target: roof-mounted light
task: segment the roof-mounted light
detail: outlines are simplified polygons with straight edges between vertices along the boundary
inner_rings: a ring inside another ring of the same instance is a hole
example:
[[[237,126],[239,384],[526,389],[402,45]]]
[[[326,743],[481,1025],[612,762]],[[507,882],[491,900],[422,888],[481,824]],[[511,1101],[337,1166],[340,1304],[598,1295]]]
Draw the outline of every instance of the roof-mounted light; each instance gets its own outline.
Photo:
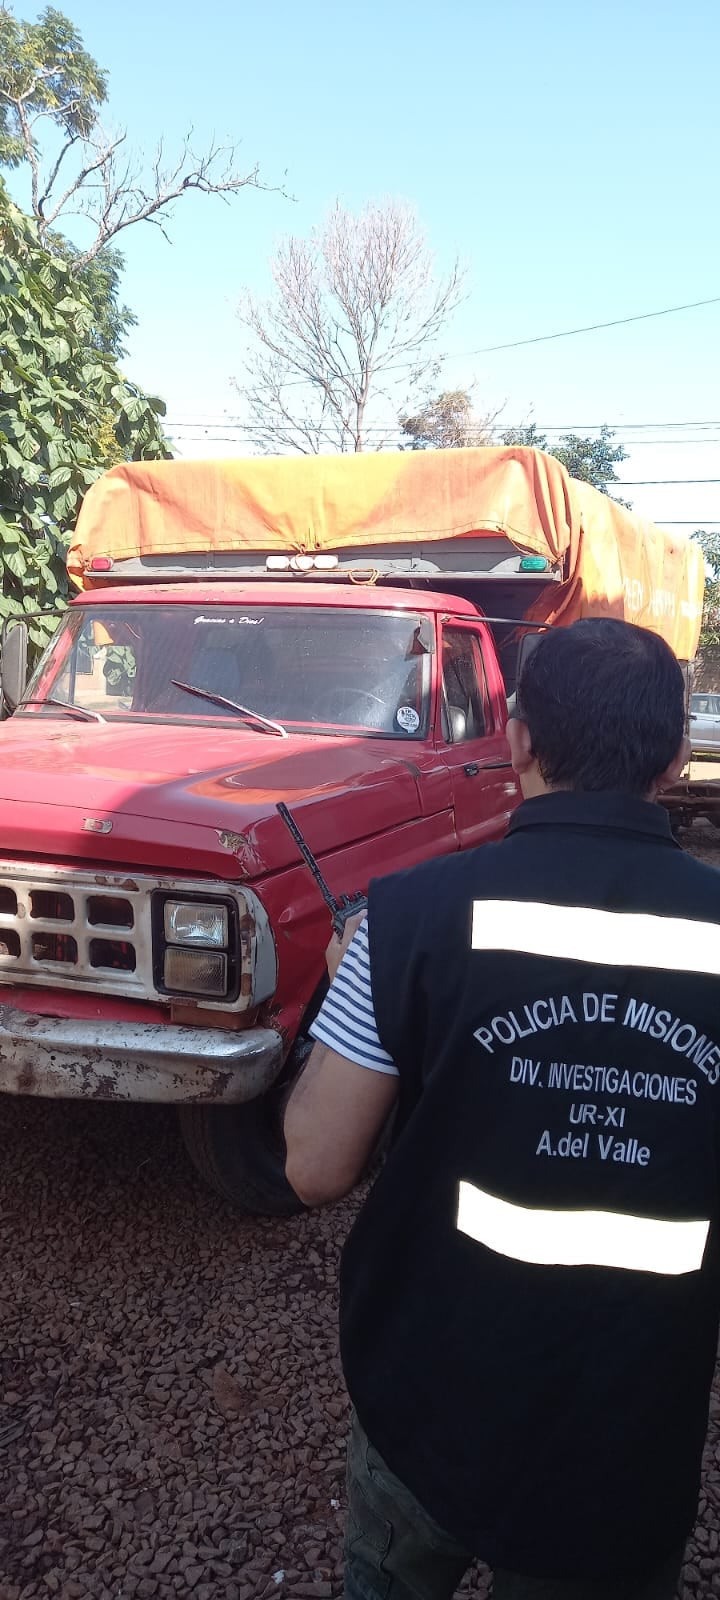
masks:
[[[269,555],[266,559],[266,570],[272,572],[286,572],[290,570],[294,572],[308,572],[312,570],[330,571],[338,567],[338,558],[337,554],[321,553],[313,556],[305,553],[299,553],[292,556],[284,555]]]
[[[106,573],[113,570],[113,559],[107,556],[94,556],[86,565],[86,571],[92,574],[99,573]]]

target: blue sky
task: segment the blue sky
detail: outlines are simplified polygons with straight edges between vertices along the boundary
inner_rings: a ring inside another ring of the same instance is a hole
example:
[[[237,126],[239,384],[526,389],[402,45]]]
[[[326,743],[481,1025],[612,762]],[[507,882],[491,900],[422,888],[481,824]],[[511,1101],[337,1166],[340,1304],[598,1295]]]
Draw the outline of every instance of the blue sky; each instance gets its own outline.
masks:
[[[230,204],[193,195],[176,208],[170,246],[148,225],[125,232],[126,296],[139,318],[127,365],[132,377],[166,398],[171,420],[218,419],[241,408],[230,380],[241,368],[244,340],[233,309],[244,287],[261,293],[269,287],[267,264],[279,235],[308,232],[338,197],[352,208],[390,194],[415,205],[441,270],[459,253],[467,268],[467,297],[447,333],[443,386],[473,386],[480,411],[504,404],[504,421],[577,428],[608,421],[633,448],[624,478],[720,478],[720,305],[574,338],[480,356],[481,347],[720,295],[720,126],[717,109],[720,9],[714,0],[589,0],[572,5],[563,0],[446,1],[370,0],[356,7],[315,0],[244,5],[232,0],[143,0],[107,6],[96,0],[62,0],[93,54],[110,72],[109,123],[129,129],[130,143],[148,153],[161,133],[170,152],[191,124],[198,147],[216,137],[240,142],[248,168],[257,161],[267,184],[284,185],[294,199],[248,189]],[[720,484],[628,488],[636,509],[656,518],[720,523]],[[200,426],[184,432],[186,453],[243,452],[243,441],[210,443]],[[32,18],[39,7],[17,3],[18,14]],[[715,422],[710,429],[667,424]]]

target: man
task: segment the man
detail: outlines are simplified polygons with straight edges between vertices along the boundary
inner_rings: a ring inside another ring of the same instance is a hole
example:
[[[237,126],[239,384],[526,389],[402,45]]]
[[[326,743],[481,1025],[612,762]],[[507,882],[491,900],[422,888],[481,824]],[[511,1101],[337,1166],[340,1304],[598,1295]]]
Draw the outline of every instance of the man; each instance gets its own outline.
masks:
[[[720,1053],[720,899],[718,876],[677,848],[657,796],[677,779],[687,757],[682,674],[659,637],[605,618],[547,633],[527,661],[508,738],[524,798],[502,843],[424,865],[371,886],[368,916],[345,953],[314,1029],[318,1044],[287,1108],[288,1179],[309,1205],[346,1193],[359,1178],[393,1107],[396,1113],[390,1153],[346,1245],[341,1282],[341,1344],[346,1381],[355,1412],[349,1458],[346,1593],[350,1600],[444,1600],[476,1555],[495,1568],[494,1600],[671,1600],[695,1511],[718,1327],[718,1160]]]

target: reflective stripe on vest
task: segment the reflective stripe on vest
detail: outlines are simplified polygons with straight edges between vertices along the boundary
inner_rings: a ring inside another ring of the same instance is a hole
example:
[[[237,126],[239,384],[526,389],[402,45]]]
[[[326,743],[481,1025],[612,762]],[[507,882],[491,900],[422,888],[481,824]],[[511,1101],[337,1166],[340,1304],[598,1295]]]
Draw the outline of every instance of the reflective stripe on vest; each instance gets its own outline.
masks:
[[[472,949],[487,951],[506,951],[602,965],[625,966],[720,975],[720,925],[686,919],[535,902],[502,900],[478,900],[473,903]]]
[[[709,1221],[669,1221],[601,1211],[531,1209],[502,1200],[462,1180],[459,1186],[457,1229],[497,1253],[532,1264],[572,1266],[591,1265],[675,1276],[700,1270],[709,1228]]]

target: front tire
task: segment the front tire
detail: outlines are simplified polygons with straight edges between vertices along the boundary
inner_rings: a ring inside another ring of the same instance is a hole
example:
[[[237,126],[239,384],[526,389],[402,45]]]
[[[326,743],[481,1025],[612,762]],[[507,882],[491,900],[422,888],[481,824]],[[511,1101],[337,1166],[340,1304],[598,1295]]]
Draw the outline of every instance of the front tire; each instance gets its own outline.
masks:
[[[286,1217],[301,1214],[306,1209],[284,1175],[286,1152],[282,1129],[283,1112],[291,1088],[302,1071],[312,1049],[312,1041],[304,1029],[298,1036],[278,1082],[263,1097],[238,1105],[191,1105],[178,1108],[181,1133],[190,1158],[203,1179],[236,1209],[252,1215]]]
[[[180,1128],[187,1151],[195,1167],[205,1181],[237,1209],[253,1215],[288,1217],[301,1213],[305,1208],[285,1177],[285,1150],[281,1127],[283,1090],[275,1088],[256,1100],[235,1106],[211,1105],[191,1105],[179,1109]]]

